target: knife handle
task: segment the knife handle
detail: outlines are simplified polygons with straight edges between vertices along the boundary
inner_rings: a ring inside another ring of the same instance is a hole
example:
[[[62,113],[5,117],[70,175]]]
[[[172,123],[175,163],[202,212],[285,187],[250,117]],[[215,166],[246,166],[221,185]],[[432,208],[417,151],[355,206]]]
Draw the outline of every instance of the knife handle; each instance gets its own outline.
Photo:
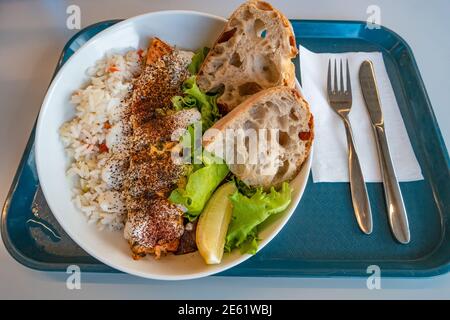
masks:
[[[383,125],[375,125],[374,127],[378,152],[379,160],[383,183],[389,222],[392,231],[396,239],[402,244],[406,244],[410,242],[410,237],[409,224],[400,188],[396,176],[391,158],[387,140],[384,127]]]
[[[353,139],[353,136],[350,123],[348,118],[344,116],[344,121],[346,132],[348,148],[348,155],[349,177],[352,201],[356,218],[360,229],[366,234],[372,234],[372,216],[366,187],[358,157],[356,151]]]

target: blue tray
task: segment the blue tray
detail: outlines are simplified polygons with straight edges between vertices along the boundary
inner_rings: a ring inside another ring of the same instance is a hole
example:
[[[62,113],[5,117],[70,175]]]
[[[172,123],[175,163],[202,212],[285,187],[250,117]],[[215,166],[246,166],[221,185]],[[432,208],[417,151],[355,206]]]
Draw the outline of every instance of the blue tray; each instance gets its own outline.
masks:
[[[354,218],[348,183],[322,183],[314,184],[310,178],[304,195],[292,218],[279,235],[257,255],[220,275],[239,276],[365,276],[368,265],[379,265],[383,276],[430,276],[447,272],[450,268],[450,181],[449,158],[419,72],[410,48],[399,36],[387,29],[369,30],[363,22],[325,21],[302,21],[292,20],[298,43],[316,52],[379,51],[383,53],[386,65],[405,124],[415,152],[426,180],[417,182],[400,183],[409,217],[412,239],[409,245],[401,245],[393,240],[386,217],[382,185],[378,183],[367,184],[373,212],[374,230],[371,236],[365,236],[359,231]],[[117,272],[87,254],[68,237],[58,224],[48,208],[39,186],[34,159],[34,133],[33,129],[3,210],[1,228],[2,238],[7,249],[14,258],[22,264],[35,269],[53,271],[64,271],[68,265],[77,264],[83,271],[100,272]],[[82,45],[95,34],[117,22],[116,20],[103,22],[87,27],[75,35],[64,48],[56,70]]]

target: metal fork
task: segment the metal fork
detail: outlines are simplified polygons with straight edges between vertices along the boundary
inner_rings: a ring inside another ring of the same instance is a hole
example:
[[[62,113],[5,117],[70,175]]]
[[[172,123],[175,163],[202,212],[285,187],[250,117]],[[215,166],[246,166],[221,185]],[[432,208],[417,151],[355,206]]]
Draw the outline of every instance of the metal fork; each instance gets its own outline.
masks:
[[[342,60],[340,60],[340,83],[338,89],[338,80],[337,63],[335,59],[334,64],[334,84],[332,89],[332,85],[331,58],[328,65],[327,90],[329,103],[333,110],[341,117],[344,122],[346,132],[348,148],[348,156],[349,176],[352,202],[356,218],[360,229],[366,234],[372,233],[372,216],[366,187],[354,143],[352,131],[348,116],[350,112],[352,104],[352,95],[348,59],[346,63],[346,88],[344,91],[343,67]]]

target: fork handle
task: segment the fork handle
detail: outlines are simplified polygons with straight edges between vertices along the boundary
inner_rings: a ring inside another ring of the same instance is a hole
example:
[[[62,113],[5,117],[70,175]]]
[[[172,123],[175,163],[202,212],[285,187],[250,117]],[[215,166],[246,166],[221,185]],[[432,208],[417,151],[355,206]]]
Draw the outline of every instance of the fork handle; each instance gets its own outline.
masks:
[[[348,150],[349,177],[352,201],[355,214],[358,224],[362,232],[369,235],[372,231],[372,218],[371,209],[369,203],[368,195],[362,172],[359,160],[356,151],[351,126],[348,117],[343,117],[346,131]]]

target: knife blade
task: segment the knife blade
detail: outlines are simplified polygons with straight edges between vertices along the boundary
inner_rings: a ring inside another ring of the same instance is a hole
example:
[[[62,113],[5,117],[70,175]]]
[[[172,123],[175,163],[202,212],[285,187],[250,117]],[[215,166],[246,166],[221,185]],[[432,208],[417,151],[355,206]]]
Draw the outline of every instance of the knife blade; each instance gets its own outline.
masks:
[[[359,78],[364,99],[371,121],[374,132],[376,142],[379,161],[382,177],[386,202],[388,219],[393,235],[400,243],[405,244],[410,243],[410,236],[409,223],[400,188],[396,176],[395,171],[390,154],[388,143],[384,126],[384,122],[374,70],[372,61],[366,60],[361,65],[359,72]]]

